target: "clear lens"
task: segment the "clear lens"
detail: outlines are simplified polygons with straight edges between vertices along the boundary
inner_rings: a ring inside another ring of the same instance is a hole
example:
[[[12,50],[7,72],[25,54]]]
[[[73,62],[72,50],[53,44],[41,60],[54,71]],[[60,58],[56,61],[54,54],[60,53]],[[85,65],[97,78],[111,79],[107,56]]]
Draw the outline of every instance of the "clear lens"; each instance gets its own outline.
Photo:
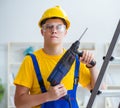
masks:
[[[59,32],[64,32],[66,30],[66,26],[62,24],[59,24],[54,23],[50,24],[44,24],[42,27],[43,30],[46,31],[53,31],[51,30],[55,29]]]

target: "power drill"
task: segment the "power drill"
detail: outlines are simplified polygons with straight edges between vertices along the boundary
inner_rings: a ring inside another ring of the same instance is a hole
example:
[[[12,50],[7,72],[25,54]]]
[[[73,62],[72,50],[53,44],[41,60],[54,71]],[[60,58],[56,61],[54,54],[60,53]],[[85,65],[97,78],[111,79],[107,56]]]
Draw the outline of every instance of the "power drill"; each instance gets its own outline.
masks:
[[[80,41],[83,36],[87,30],[88,29],[87,27],[79,39],[72,44],[71,47],[70,47],[59,61],[51,73],[47,80],[50,82],[51,86],[56,86],[54,85],[60,84],[61,81],[66,74],[67,74],[70,69],[72,65],[75,60],[77,54],[79,57],[82,57],[83,52],[82,54],[82,52],[78,52],[79,44],[80,46]],[[92,61],[89,63],[94,66],[96,64],[94,63],[96,62]]]
[[[78,52],[79,44],[80,46],[80,41],[83,36],[87,30],[88,29],[87,27],[79,39],[72,44],[71,46],[65,53],[59,61],[51,73],[47,80],[50,82],[51,86],[56,86],[54,85],[60,84],[61,81],[68,72],[70,69],[73,63],[74,62],[77,55],[80,57],[82,57],[83,52]],[[72,106],[70,100],[69,95],[67,95],[63,97],[64,99],[68,101],[70,108],[72,108]],[[90,64],[94,66],[96,63],[97,62],[91,61]]]

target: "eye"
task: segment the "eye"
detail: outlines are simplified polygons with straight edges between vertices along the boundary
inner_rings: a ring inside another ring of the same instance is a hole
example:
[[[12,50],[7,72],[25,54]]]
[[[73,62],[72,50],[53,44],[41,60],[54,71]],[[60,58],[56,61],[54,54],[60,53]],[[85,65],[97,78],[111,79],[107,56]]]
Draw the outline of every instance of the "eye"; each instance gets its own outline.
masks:
[[[65,25],[60,24],[58,25],[57,26],[57,30],[64,31],[66,29]]]
[[[46,29],[51,29],[55,26],[52,25],[46,25]]]
[[[57,24],[57,29],[61,29],[62,27],[62,25],[60,23],[58,26]]]
[[[44,24],[42,28],[44,29],[42,30],[51,30],[54,26],[50,24],[46,24],[45,25]]]

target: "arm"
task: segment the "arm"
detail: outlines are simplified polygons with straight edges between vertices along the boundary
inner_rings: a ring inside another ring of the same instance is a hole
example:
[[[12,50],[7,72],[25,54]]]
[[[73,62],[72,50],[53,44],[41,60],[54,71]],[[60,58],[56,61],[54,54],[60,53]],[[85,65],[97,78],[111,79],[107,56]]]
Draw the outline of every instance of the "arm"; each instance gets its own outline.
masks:
[[[85,65],[86,63],[86,69],[87,67],[90,71],[91,75],[91,80],[90,84],[87,85],[87,88],[90,90],[92,90],[94,87],[99,73],[97,69],[96,65],[92,67],[93,66],[89,64],[92,60],[96,60],[94,58],[94,55],[91,53],[87,51],[83,51],[83,55],[80,59],[80,61],[84,63]],[[105,88],[105,84],[104,86],[102,82],[101,87],[103,89]]]
[[[30,95],[29,92],[29,88],[23,86],[17,85],[16,86],[16,90],[14,99],[15,105],[17,108],[31,108],[31,107],[39,105],[44,103],[50,101],[56,100],[66,95],[67,94],[67,90],[65,88],[62,84],[59,84],[59,85],[52,87],[49,88],[48,92],[42,93],[43,94]]]
[[[89,69],[91,73],[91,81],[89,85],[86,87],[90,90],[92,90],[94,88],[98,75],[98,71],[95,65],[93,68],[89,68]]]

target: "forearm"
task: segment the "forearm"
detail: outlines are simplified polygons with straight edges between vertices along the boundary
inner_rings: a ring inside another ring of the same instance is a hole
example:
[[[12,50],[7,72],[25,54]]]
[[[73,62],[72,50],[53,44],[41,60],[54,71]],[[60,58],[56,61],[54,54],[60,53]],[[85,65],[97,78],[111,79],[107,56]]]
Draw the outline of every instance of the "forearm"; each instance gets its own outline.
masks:
[[[29,89],[25,87],[17,85],[15,96],[15,104],[17,108],[32,108],[33,106],[37,106],[44,103],[49,101],[53,101],[58,99],[66,95],[67,93],[67,91],[63,84],[59,84],[53,87],[51,85],[47,92],[41,94],[31,95],[29,93]]]
[[[91,81],[89,86],[88,87],[90,90],[93,89],[97,80],[99,73],[95,65],[93,68],[89,68],[89,69],[91,73]],[[106,89],[105,83],[103,81],[100,86],[100,89]]]
[[[89,68],[89,69],[91,73],[91,82],[90,83],[91,89],[93,89],[95,85],[98,75],[98,71],[95,65],[93,68]]]
[[[47,91],[46,93],[39,94],[37,95],[23,94],[21,96],[15,97],[15,104],[17,108],[33,108],[31,107],[36,106],[44,103],[48,101],[49,101],[48,95]]]

